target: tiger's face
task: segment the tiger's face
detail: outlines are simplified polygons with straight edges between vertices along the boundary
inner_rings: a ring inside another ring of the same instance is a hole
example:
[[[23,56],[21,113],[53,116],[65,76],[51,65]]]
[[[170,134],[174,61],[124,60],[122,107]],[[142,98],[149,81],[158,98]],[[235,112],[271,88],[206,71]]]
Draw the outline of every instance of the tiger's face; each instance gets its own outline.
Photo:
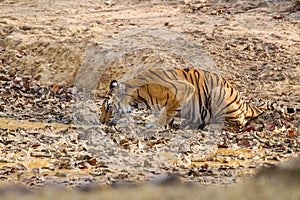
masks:
[[[112,80],[110,84],[109,89],[103,102],[101,108],[100,122],[103,124],[107,124],[112,125],[114,124],[113,115],[113,111],[112,96],[116,89],[117,89],[118,85],[117,81],[116,80]]]

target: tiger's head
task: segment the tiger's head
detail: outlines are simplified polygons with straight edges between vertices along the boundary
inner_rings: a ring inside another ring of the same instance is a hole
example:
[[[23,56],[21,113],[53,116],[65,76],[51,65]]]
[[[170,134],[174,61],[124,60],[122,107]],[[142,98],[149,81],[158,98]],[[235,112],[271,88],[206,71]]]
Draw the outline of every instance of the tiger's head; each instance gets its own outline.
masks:
[[[118,83],[116,80],[112,80],[109,87],[109,91],[106,94],[105,98],[102,104],[101,109],[100,121],[102,124],[106,124],[113,125],[116,123],[113,119],[113,112],[114,108],[113,101],[113,95],[117,89],[118,87]]]

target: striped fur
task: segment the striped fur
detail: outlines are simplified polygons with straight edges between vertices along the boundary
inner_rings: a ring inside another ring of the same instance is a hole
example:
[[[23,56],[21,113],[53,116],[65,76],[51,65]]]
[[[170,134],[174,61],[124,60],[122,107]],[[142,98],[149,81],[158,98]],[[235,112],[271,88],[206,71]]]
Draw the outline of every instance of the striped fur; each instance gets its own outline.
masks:
[[[161,69],[152,69],[144,72],[132,79],[118,85],[117,81],[113,81],[108,92],[101,108],[100,123],[115,123],[118,119],[119,114],[130,112],[131,106],[141,103],[149,109],[160,113],[158,121],[158,125],[164,125],[172,122],[175,116],[181,116],[182,120],[182,126],[185,127],[201,129],[210,124],[223,124],[233,127],[243,127],[249,120],[255,118],[263,112],[258,108],[249,106],[243,101],[239,92],[227,81],[223,78],[211,72],[191,68],[189,69],[173,69],[169,70]]]

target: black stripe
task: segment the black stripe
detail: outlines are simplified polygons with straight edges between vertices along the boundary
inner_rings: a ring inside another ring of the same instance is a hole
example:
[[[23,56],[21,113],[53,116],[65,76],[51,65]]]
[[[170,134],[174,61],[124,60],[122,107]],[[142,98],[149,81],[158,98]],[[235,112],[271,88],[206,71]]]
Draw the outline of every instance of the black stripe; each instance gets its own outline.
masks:
[[[182,71],[182,73],[185,79],[188,80],[187,74],[186,71]]]
[[[189,108],[190,113],[189,111],[189,115],[191,119],[190,121],[194,122],[195,116],[194,112],[190,109]],[[193,95],[192,99],[193,97],[193,101],[192,102],[196,101],[195,100]]]
[[[194,97],[198,99],[196,99],[192,102],[191,103],[193,104],[193,108],[192,109],[194,118],[193,119],[197,119],[197,121],[198,121],[199,118],[201,118],[202,108],[203,110],[202,101],[199,85],[199,81],[197,81],[196,86],[196,88],[198,93],[197,97],[195,94]],[[198,104],[198,110],[195,109],[197,109],[196,105]],[[193,120],[194,123],[195,120]],[[198,123],[198,122],[195,122],[197,123]]]
[[[203,76],[204,87],[204,91],[207,97],[208,91],[207,80],[205,76]]]
[[[217,104],[215,105],[219,107],[224,100],[224,96],[226,92],[224,91],[226,90],[221,87],[223,86],[219,86],[219,91],[217,95],[218,95],[218,100],[214,102]],[[223,90],[224,94],[222,92]]]
[[[155,104],[158,112],[160,109],[158,99],[156,97],[156,104]]]
[[[214,80],[213,82],[213,78],[214,77],[210,76],[210,87],[212,91],[214,87],[213,88],[214,85],[213,84]]]
[[[243,112],[241,110],[242,104],[236,109],[232,110],[228,112],[226,112],[226,116],[227,115],[231,114],[240,110],[242,114]]]
[[[148,79],[142,77],[138,77],[138,79],[145,81],[148,81]],[[149,78],[151,78],[150,76]],[[147,78],[148,78],[148,77],[147,76]]]
[[[196,84],[198,95],[198,100],[199,108],[203,107],[202,106],[201,90],[200,85],[201,87],[200,83],[201,85],[199,78],[200,77],[199,72],[195,70],[194,72],[194,76],[196,80]]]
[[[180,73],[176,70],[172,70],[172,72],[170,69],[169,73],[170,72],[175,80],[178,80],[179,74]]]
[[[190,70],[189,68],[185,68],[182,70],[188,73]]]
[[[263,113],[264,112],[260,111],[257,107],[251,107],[246,104],[248,111],[250,108],[251,113],[251,117],[247,117],[247,120],[249,118],[253,118],[259,115]],[[248,112],[247,113],[248,115]],[[256,113],[256,116],[255,115]]]
[[[239,106],[237,109],[229,111],[230,112],[226,112],[226,114],[230,114],[239,110],[241,110],[242,113],[241,106],[242,108],[243,104],[240,104],[239,103],[239,99],[237,103],[238,104],[239,104]]]
[[[222,108],[217,114],[218,115],[214,114],[214,116],[220,115],[219,114],[221,113],[230,106],[237,100],[238,96],[237,94],[234,99],[229,103]]]
[[[169,93],[167,93],[167,96],[166,101],[164,105],[165,107],[168,103],[169,97]]]
[[[198,127],[198,129],[203,130],[205,128],[206,124],[205,123],[201,123]]]
[[[168,74],[167,75],[166,71],[162,70],[162,73],[170,80],[172,80]],[[175,74],[172,74],[172,71],[170,71],[174,78],[177,78],[173,75]]]
[[[207,116],[207,110],[205,109],[203,109],[201,113],[201,118],[203,122],[204,120],[204,123]]]
[[[148,101],[141,96],[140,96],[138,92],[138,99],[139,99],[146,105],[147,109],[150,109],[150,106],[148,105]]]
[[[151,105],[154,105],[154,103],[150,94],[149,96],[150,93],[149,90],[149,85],[146,85],[146,90],[149,97],[150,95],[150,99],[151,103],[150,101]]]
[[[216,85],[220,85],[220,82],[219,84],[220,80],[219,76],[217,76],[214,74],[212,75],[215,77],[216,81]]]
[[[170,84],[171,85],[172,85],[175,90],[175,96],[177,96],[178,90],[176,86],[176,85],[171,82],[164,79],[159,75],[153,71],[149,70],[150,73],[162,80]]]

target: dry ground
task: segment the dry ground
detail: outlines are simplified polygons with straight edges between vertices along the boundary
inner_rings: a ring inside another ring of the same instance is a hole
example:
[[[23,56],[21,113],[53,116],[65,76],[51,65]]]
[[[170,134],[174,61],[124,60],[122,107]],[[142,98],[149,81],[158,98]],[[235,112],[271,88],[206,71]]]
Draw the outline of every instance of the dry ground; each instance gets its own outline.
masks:
[[[281,105],[300,108],[300,5],[299,1],[270,1],[266,0],[244,1],[155,1],[85,1],[37,1],[0,0],[0,157],[0,179],[5,184],[18,183],[34,189],[46,186],[59,185],[63,187],[97,191],[108,186],[134,185],[147,182],[158,184],[182,183],[196,185],[193,191],[200,191],[203,187],[198,184],[215,185],[224,185],[241,182],[252,177],[263,167],[273,166],[299,155],[300,148],[299,133],[300,125],[299,114],[288,114],[278,111],[267,114],[237,133],[228,131],[219,132],[149,129],[142,125],[136,125],[114,128],[98,124],[99,104],[109,81],[122,75],[130,77],[128,71],[141,67],[150,67],[157,64],[200,67],[212,69],[229,80],[240,90],[247,101],[256,103],[262,100],[276,101]],[[269,177],[267,182],[261,181],[257,185],[267,187],[261,194],[263,198],[273,194],[278,188],[270,186]],[[192,193],[189,188],[183,188],[177,196],[189,194],[208,196],[215,194],[216,188],[210,188],[207,193],[200,194]],[[288,198],[293,199],[300,198],[292,187],[285,188],[279,181],[279,189],[291,189]],[[129,196],[139,191],[149,195],[152,188],[138,188],[128,191]],[[7,190],[27,192],[27,188],[2,187],[0,193]],[[237,190],[233,187],[229,189],[216,189],[221,191],[213,197],[218,198],[229,191]],[[103,191],[102,195],[115,194],[119,191]],[[260,189],[250,183],[244,188],[250,187],[254,191]],[[244,196],[242,192],[232,194],[234,198]],[[173,188],[164,191],[171,194],[167,197],[172,198]],[[299,180],[299,172],[292,177]],[[159,187],[153,190],[162,191]],[[292,186],[300,184],[296,181]],[[81,95],[88,99],[82,100]]]

